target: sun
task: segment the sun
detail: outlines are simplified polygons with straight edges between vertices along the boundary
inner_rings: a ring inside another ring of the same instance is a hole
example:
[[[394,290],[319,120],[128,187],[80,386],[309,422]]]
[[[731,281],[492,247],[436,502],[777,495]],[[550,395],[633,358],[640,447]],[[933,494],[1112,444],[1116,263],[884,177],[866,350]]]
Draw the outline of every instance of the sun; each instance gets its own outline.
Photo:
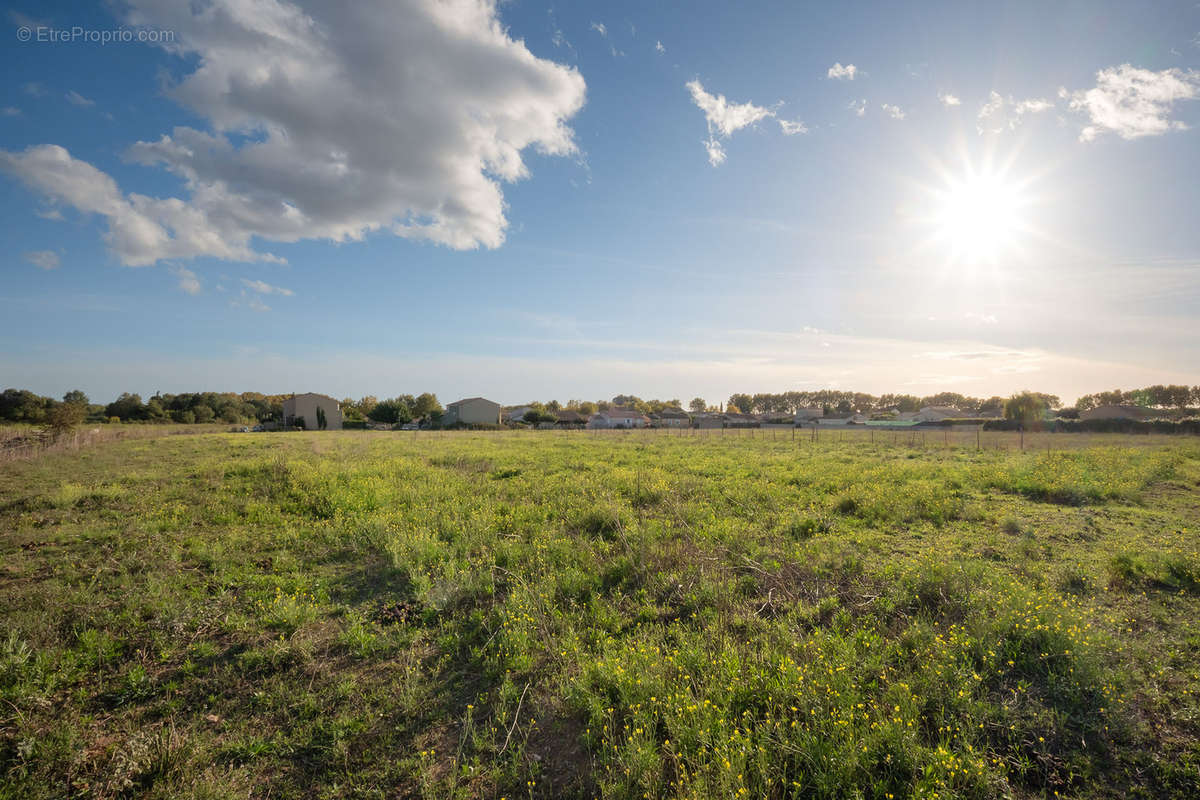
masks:
[[[934,238],[942,244],[952,261],[971,263],[996,263],[1019,245],[1022,232],[1028,227],[1021,214],[1027,204],[1019,184],[1008,180],[1001,173],[967,171],[961,176],[947,178],[944,187],[935,193],[932,221]]]

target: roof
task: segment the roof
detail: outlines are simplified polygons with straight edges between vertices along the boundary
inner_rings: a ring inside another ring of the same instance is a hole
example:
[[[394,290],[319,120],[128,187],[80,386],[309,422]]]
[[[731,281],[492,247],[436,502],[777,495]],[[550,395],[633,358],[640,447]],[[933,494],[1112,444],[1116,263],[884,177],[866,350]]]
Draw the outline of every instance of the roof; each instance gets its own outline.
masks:
[[[666,408],[657,413],[657,416],[671,418],[686,418],[690,416],[687,413],[677,408]]]
[[[957,407],[947,406],[925,406],[920,409],[921,412],[925,412],[929,411],[943,413],[963,414],[964,412]]]
[[[584,421],[585,417],[577,412],[572,410],[561,410],[554,413],[559,421],[570,422],[579,422]]]
[[[458,406],[467,403],[477,401],[484,401],[499,406],[499,404],[482,397],[471,397],[469,398],[465,398],[448,404],[447,408]]]
[[[337,404],[341,403],[335,398],[323,394],[311,392],[305,392],[303,393],[293,393],[289,399],[295,399],[301,397],[312,397],[323,398],[331,401]]]
[[[1139,417],[1147,417],[1155,415],[1154,409],[1136,405],[1128,404],[1105,404],[1079,413],[1082,418],[1093,418],[1097,416],[1109,414],[1121,414]]]
[[[642,412],[626,407],[612,407],[603,411],[599,411],[598,415],[609,417],[619,417],[640,418],[645,416]]]

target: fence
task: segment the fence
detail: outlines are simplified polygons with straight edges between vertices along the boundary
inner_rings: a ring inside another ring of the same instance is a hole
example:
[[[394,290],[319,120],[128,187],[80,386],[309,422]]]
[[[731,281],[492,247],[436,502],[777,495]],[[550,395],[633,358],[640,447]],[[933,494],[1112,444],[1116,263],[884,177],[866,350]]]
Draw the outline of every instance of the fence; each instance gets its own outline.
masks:
[[[16,426],[0,429],[0,462],[33,458],[52,453],[73,451],[102,443],[125,440],[157,438],[174,435],[189,435],[227,431],[230,426],[223,424],[204,424],[188,425],[182,424],[140,425],[103,424],[96,426],[85,426],[73,432],[55,438],[42,429],[29,426]]]

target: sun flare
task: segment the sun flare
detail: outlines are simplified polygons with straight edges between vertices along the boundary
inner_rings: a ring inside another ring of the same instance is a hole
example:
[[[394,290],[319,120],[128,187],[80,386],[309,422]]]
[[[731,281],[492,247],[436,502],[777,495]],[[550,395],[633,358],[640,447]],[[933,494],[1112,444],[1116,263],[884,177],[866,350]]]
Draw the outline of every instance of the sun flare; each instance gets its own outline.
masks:
[[[977,174],[969,173],[963,177],[948,180],[944,189],[938,193],[933,219],[936,238],[943,243],[954,260],[972,262],[995,262],[1007,252],[1017,246],[1019,235],[1026,225],[1020,215],[1025,204],[1017,186],[996,174],[983,173]]]

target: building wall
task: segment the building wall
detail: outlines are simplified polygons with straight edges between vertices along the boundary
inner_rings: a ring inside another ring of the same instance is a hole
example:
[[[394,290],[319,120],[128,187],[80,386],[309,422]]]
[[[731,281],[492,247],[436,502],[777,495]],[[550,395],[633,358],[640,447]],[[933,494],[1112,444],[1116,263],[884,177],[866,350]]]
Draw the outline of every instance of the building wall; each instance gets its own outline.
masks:
[[[326,430],[341,430],[343,426],[343,417],[338,401],[323,395],[309,394],[302,394],[286,399],[283,404],[283,412],[285,425],[292,419],[303,418],[306,430],[318,430],[317,408],[321,407],[324,411],[327,423]]]
[[[646,426],[646,421],[643,417],[637,416],[630,417],[620,416],[611,417],[602,413],[593,416],[588,423],[588,427],[593,428],[617,428],[622,426],[626,428],[640,428]]]
[[[500,404],[480,398],[466,401],[456,405],[448,411],[446,424],[487,424],[496,425],[500,424]]]

